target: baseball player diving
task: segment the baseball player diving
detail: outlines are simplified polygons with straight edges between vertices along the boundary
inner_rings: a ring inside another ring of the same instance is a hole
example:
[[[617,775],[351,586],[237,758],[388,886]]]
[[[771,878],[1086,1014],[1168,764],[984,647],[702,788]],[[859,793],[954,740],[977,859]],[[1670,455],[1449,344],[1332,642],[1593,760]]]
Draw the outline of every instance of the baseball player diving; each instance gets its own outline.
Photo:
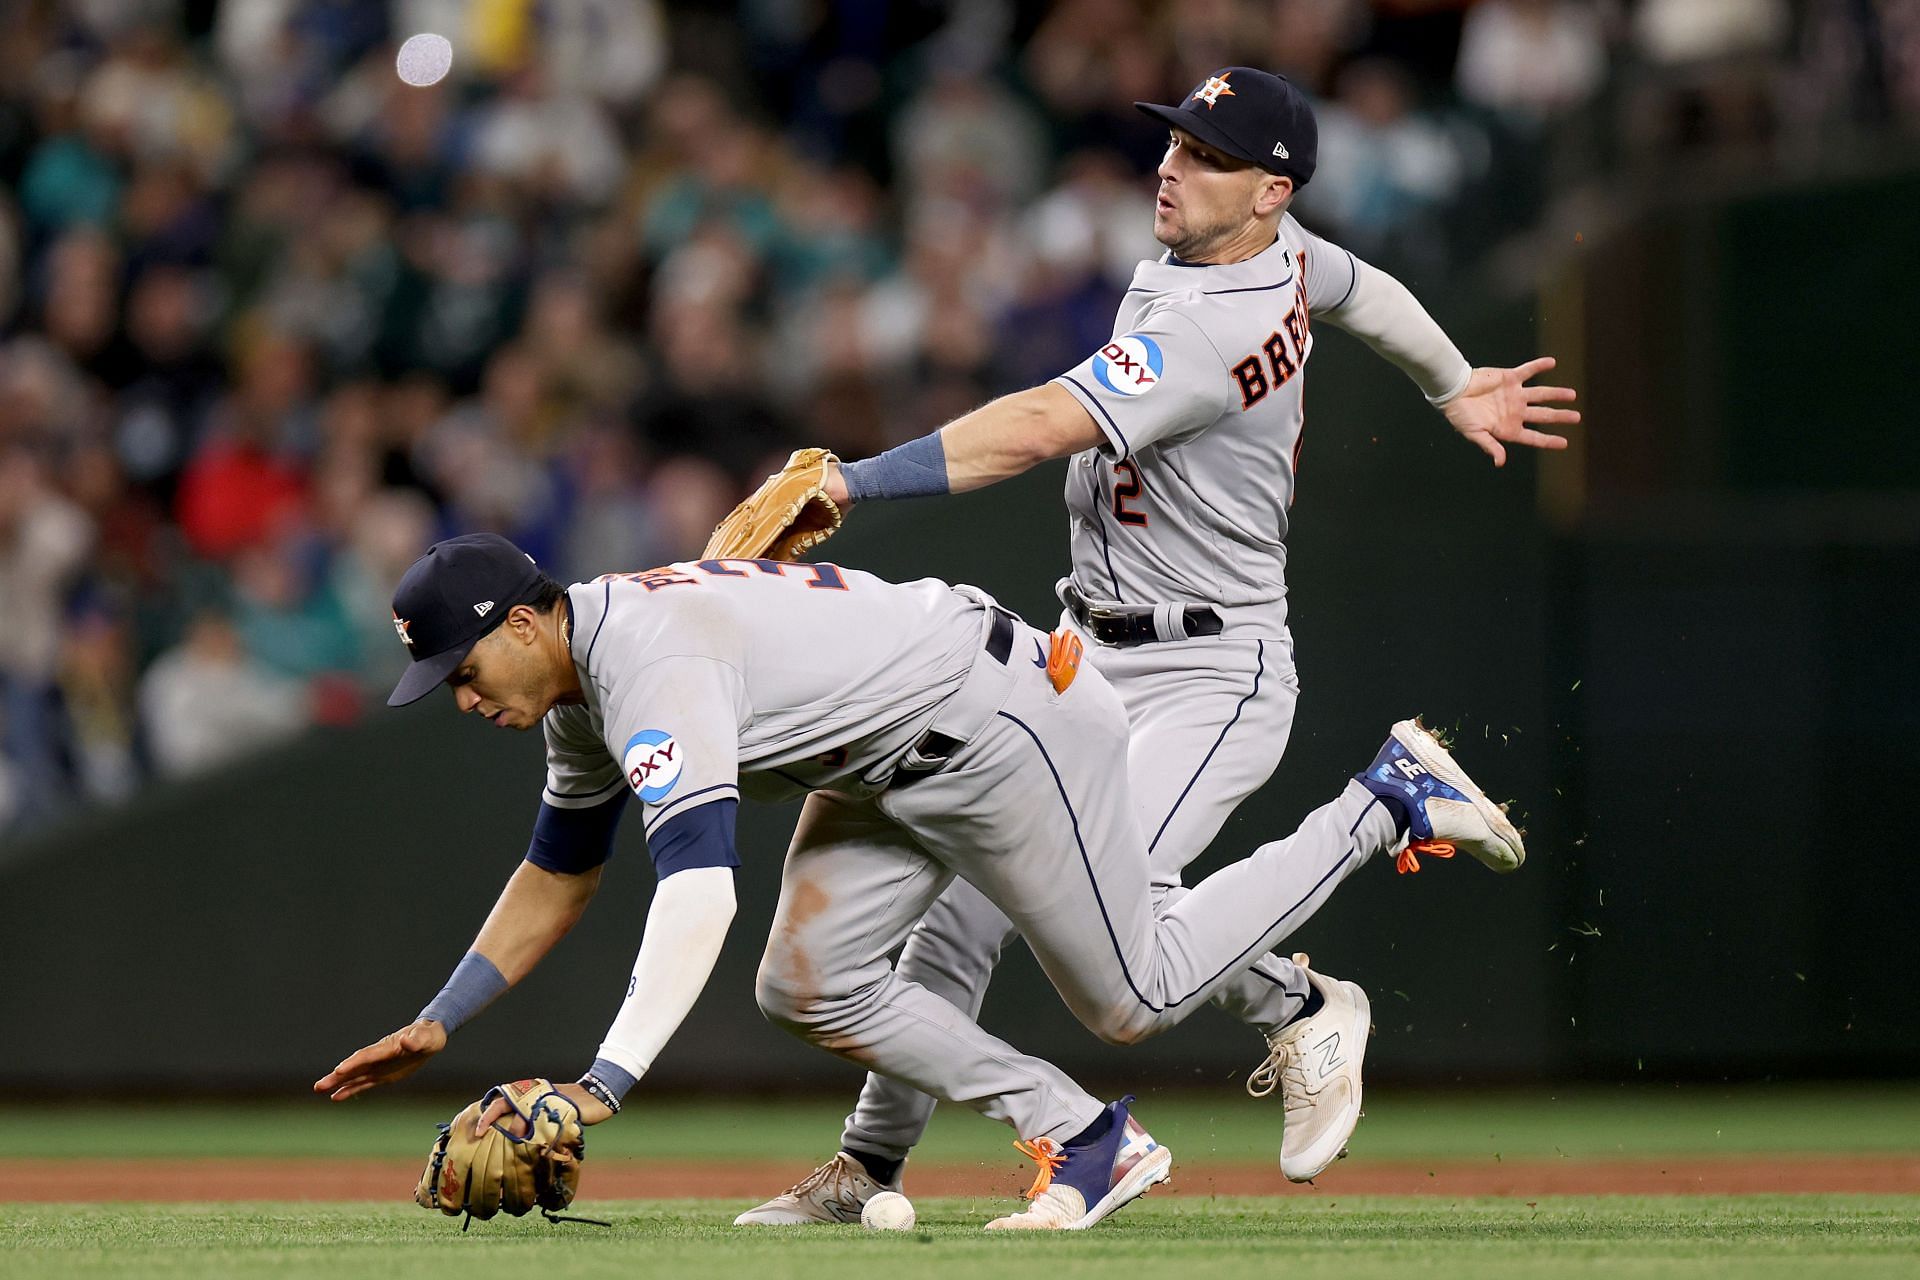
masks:
[[[1310,316],[1350,331],[1408,374],[1458,431],[1503,466],[1507,445],[1560,449],[1566,442],[1535,427],[1578,422],[1571,388],[1525,385],[1555,363],[1546,357],[1515,368],[1473,368],[1402,283],[1302,228],[1287,208],[1315,170],[1318,132],[1309,102],[1283,77],[1232,66],[1207,77],[1177,106],[1136,104],[1170,128],[1154,210],[1154,234],[1168,252],[1138,267],[1105,347],[1048,384],[997,400],[925,437],[827,476],[824,492],[839,503],[973,491],[1054,458],[1071,457],[1065,495],[1071,518],[1071,573],[1059,585],[1064,617],[1127,709],[1135,816],[1151,857],[1154,896],[1178,899],[1182,870],[1210,844],[1231,811],[1270,777],[1287,745],[1299,691],[1288,624],[1284,546],[1302,442],[1304,369],[1313,347]],[[1343,1153],[1360,1114],[1362,1061],[1371,1024],[1364,991],[1274,956],[1226,983],[1213,998],[1266,1036],[1269,1054],[1249,1081],[1250,1093],[1283,1092],[1282,1170],[1293,1180],[1310,1180]],[[740,1225],[854,1221],[869,1195],[900,1186],[901,1165],[926,1128],[934,1099],[874,1072],[845,1125],[840,1153],[785,1193],[739,1217]],[[939,899],[906,943],[899,973],[977,1016],[994,963],[1017,926],[964,876]],[[1336,1055],[1308,1052],[1338,1036]]]
[[[409,704],[446,685],[459,709],[509,729],[544,729],[547,777],[530,845],[465,957],[416,1021],[349,1056],[314,1086],[338,1101],[412,1073],[467,1021],[529,972],[578,919],[597,889],[621,813],[636,801],[658,882],[625,996],[589,1070],[574,1084],[522,1080],[469,1107],[438,1146],[416,1198],[449,1213],[472,1211],[474,1178],[496,1181],[515,1144],[565,1148],[556,1178],[577,1178],[578,1128],[611,1118],[674,1032],[708,979],[735,910],[735,818],[740,798],[806,797],[783,867],[781,891],[755,986],[767,1018],[839,1057],[1009,1124],[1040,1169],[1027,1208],[989,1224],[1003,1229],[1088,1227],[1166,1177],[1172,1158],[1120,1101],[1097,1100],[1059,1070],[986,1033],[966,1011],[896,971],[887,958],[956,876],[976,887],[1022,934],[1074,1015],[1107,1042],[1132,1043],[1181,1021],[1312,914],[1344,877],[1376,855],[1448,843],[1503,871],[1525,858],[1521,837],[1433,737],[1412,720],[1395,724],[1377,758],[1292,834],[1215,873],[1155,914],[1148,842],[1127,787],[1128,712],[1099,670],[1079,665],[1077,638],[1033,629],[979,591],[928,579],[899,585],[834,564],[712,558],[562,587],[504,538],[481,533],[437,543],[407,571],[393,598],[395,628],[413,656],[388,702]],[[459,1143],[500,1133],[484,1156],[461,1157]]]

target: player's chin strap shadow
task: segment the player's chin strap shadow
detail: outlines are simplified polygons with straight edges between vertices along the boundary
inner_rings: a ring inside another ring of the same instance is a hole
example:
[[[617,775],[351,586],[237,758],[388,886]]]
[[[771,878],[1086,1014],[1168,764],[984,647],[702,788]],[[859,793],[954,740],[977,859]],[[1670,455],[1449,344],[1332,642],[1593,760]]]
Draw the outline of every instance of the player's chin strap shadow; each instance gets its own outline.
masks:
[[[545,1220],[550,1223],[572,1223],[597,1226],[610,1229],[613,1224],[607,1221],[593,1219],[582,1216],[562,1216],[542,1207],[541,1212]],[[468,1232],[474,1217],[470,1211],[463,1222],[462,1233]]]

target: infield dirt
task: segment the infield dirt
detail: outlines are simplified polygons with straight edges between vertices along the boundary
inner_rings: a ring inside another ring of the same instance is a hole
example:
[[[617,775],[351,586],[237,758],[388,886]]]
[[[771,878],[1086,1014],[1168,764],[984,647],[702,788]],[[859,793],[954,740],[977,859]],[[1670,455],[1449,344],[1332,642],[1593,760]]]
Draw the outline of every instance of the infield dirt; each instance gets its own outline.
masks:
[[[1522,1159],[1426,1162],[1370,1161],[1333,1168],[1314,1185],[1289,1184],[1272,1164],[1177,1162],[1172,1184],[1154,1193],[1185,1196],[1364,1195],[1528,1198],[1553,1195],[1741,1195],[1791,1193],[1920,1194],[1920,1155],[1793,1155],[1668,1159]],[[0,1161],[0,1202],[78,1202],[372,1201],[408,1198],[421,1166],[414,1160],[179,1158]],[[755,1202],[787,1186],[807,1171],[790,1161],[651,1161],[617,1157],[588,1164],[582,1192],[593,1199],[709,1198]],[[931,1164],[910,1169],[910,1194],[932,1196],[1017,1196],[1031,1175],[1011,1160],[1003,1169],[977,1164]]]

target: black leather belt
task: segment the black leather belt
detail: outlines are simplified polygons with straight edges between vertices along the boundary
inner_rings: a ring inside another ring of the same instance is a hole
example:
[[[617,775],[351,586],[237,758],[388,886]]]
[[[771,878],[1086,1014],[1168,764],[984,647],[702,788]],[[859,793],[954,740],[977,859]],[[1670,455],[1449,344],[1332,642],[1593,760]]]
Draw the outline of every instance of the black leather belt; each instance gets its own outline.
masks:
[[[889,786],[895,789],[904,787],[940,771],[949,763],[950,758],[966,743],[949,735],[929,729],[908,751],[910,757],[916,756],[927,763],[916,768],[903,763],[896,769]],[[1005,666],[1011,655],[1017,617],[1006,610],[994,605],[984,646],[986,654]]]
[[[986,653],[1004,666],[1010,659],[1017,617],[1009,611],[994,605],[991,610],[992,615],[985,644]]]
[[[1075,590],[1067,588],[1064,596],[1069,612],[1081,627],[1098,642],[1115,647],[1128,647],[1161,641],[1154,628],[1154,606],[1091,605]],[[1217,611],[1209,606],[1191,605],[1182,610],[1181,618],[1186,637],[1217,636],[1223,631],[1223,622]]]

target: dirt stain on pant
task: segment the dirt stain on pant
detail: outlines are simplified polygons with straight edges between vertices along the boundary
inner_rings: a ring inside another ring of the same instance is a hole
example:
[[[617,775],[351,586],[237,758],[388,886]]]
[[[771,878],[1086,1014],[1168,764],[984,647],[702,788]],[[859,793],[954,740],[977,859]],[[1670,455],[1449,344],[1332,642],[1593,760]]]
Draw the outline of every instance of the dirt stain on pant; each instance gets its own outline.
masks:
[[[817,882],[802,880],[793,884],[783,899],[763,961],[763,974],[770,975],[784,990],[805,996],[817,990],[817,974],[803,936],[806,926],[830,905],[831,897]]]

